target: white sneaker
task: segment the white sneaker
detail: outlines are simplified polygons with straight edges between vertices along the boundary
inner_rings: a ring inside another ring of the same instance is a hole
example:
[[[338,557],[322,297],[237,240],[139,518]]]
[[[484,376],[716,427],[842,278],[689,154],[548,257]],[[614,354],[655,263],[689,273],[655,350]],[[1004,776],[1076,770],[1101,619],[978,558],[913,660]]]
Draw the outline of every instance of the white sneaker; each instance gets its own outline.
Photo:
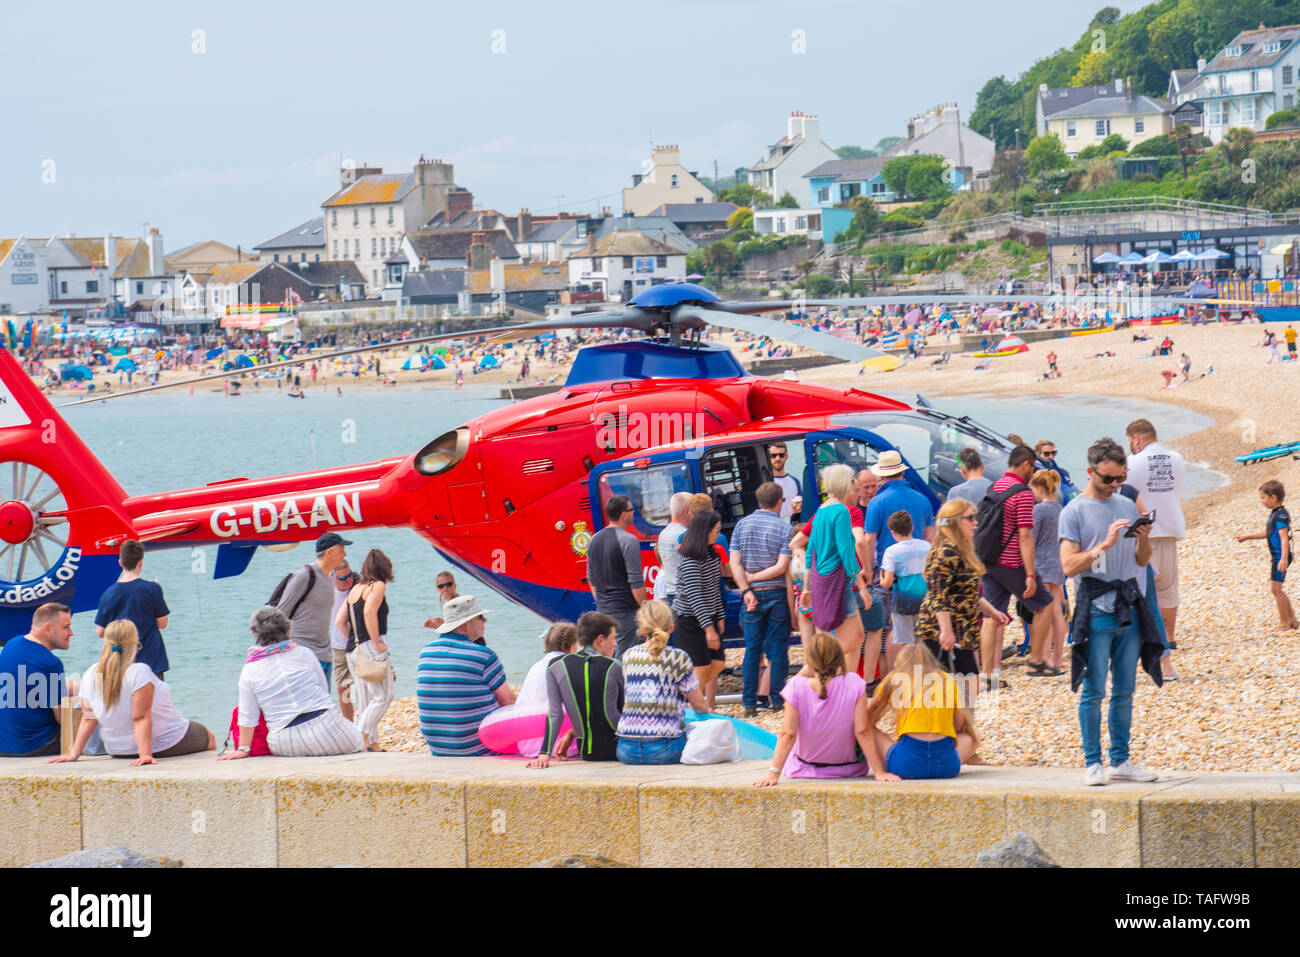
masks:
[[[1087,766],[1085,774],[1085,785],[1090,786],[1102,785],[1106,784],[1106,779],[1105,770],[1102,764],[1098,763]]]
[[[1121,764],[1110,769],[1109,780],[1119,781],[1151,782],[1157,780],[1157,774],[1134,764],[1127,760]]]

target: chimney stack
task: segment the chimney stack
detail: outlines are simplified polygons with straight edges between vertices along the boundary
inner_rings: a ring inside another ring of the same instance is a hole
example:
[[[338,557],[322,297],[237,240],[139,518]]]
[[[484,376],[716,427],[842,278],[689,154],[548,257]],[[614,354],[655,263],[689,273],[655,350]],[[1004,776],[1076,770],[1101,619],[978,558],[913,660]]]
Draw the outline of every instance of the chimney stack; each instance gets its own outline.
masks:
[[[116,238],[109,234],[104,237],[104,267],[106,274],[106,279],[110,280],[108,285],[111,290],[111,281],[116,271],[117,265],[117,253]]]
[[[165,272],[163,241],[159,229],[151,226],[147,239],[149,254],[149,276],[164,276]]]
[[[1203,72],[1206,68],[1207,62],[1205,58],[1198,58],[1197,65],[1197,70],[1198,74]]]
[[[532,222],[531,212],[525,208],[520,210],[518,221],[518,234],[517,239],[521,241],[526,239],[531,232]]]
[[[473,210],[473,200],[472,191],[459,187],[453,187],[447,194],[446,222],[450,224],[454,219],[463,213],[467,213]]]
[[[472,234],[471,241],[467,255],[467,267],[472,270],[489,269],[493,256],[493,248],[485,232],[476,232]]]
[[[1126,101],[1133,102],[1135,96],[1131,80],[1131,77],[1126,77],[1125,82],[1125,91]]]

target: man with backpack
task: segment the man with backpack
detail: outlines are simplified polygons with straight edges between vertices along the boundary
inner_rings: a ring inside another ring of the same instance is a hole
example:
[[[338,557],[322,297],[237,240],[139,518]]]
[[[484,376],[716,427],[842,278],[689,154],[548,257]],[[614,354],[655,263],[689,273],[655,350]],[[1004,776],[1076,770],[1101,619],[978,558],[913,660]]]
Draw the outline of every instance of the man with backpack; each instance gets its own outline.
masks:
[[[303,566],[283,579],[268,600],[268,604],[279,608],[290,620],[290,637],[313,652],[325,673],[327,684],[331,677],[333,659],[330,641],[334,587],[331,576],[346,557],[345,547],[353,543],[330,531],[316,541],[316,562]]]
[[[1052,597],[1047,587],[1039,587],[1036,577],[1033,526],[1034,496],[1027,483],[1036,466],[1035,451],[1024,445],[1017,445],[1010,453],[1007,472],[993,484],[979,505],[974,541],[976,554],[987,569],[981,581],[981,595],[1000,612],[1007,614],[1011,595],[1018,599],[1021,616],[1030,622],[1031,633],[1051,626],[1049,616],[1034,614],[1051,603]],[[981,628],[981,683],[984,688],[1007,688],[1001,678],[1003,627],[995,619],[985,616]],[[1029,676],[1053,676],[1061,673],[1041,663],[1030,663]],[[1041,647],[1041,641],[1031,641],[1032,647]]]

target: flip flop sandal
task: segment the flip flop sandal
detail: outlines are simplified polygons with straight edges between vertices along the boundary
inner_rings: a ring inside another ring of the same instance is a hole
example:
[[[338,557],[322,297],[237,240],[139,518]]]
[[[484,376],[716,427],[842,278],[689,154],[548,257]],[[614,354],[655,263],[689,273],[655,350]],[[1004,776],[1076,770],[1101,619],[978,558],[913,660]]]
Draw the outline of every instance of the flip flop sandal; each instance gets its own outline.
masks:
[[[1030,677],[1053,677],[1060,676],[1063,672],[1059,669],[1055,669],[1050,667],[1044,663],[1028,663],[1026,674]]]

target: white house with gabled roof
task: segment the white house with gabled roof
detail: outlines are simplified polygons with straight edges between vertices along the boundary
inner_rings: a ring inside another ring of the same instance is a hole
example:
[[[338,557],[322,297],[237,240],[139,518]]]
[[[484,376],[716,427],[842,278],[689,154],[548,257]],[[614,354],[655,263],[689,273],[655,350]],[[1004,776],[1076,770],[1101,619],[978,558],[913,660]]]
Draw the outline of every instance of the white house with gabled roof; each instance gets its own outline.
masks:
[[[803,178],[810,170],[840,157],[821,138],[818,116],[794,112],[788,118],[786,135],[767,149],[764,156],[749,169],[748,183],[767,192],[777,202],[787,192],[798,201],[807,193],[807,184]]]
[[[1298,107],[1300,70],[1300,24],[1267,28],[1261,23],[1258,29],[1243,31],[1200,70],[1195,102],[1203,108],[1205,134],[1216,144],[1231,127],[1245,127],[1257,132],[1264,130],[1267,117],[1274,112]]]

